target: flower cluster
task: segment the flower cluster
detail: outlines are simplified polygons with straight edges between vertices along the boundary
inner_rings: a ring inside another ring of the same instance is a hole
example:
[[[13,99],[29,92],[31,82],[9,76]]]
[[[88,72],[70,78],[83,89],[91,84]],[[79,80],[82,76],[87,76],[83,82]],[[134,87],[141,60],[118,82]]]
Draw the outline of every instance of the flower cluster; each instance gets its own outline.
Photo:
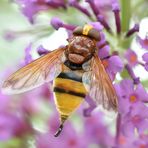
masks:
[[[146,81],[137,75],[135,68],[142,67],[143,71],[147,74],[148,68],[148,36],[146,32],[145,39],[136,34],[140,29],[140,22],[134,22],[133,15],[138,15],[142,17],[143,11],[140,10],[145,6],[146,1],[141,0],[137,1],[133,4],[127,0],[121,0],[120,3],[116,0],[106,0],[102,1],[96,0],[44,0],[17,0],[15,1],[19,6],[21,11],[28,19],[28,20],[34,26],[24,31],[10,31],[5,34],[6,39],[16,39],[21,36],[26,35],[36,38],[46,37],[54,31],[64,28],[70,38],[72,31],[78,26],[87,23],[92,25],[101,35],[101,39],[97,44],[98,50],[98,56],[101,60],[111,80],[115,82],[114,86],[116,90],[118,98],[118,111],[117,119],[109,129],[109,125],[105,121],[105,113],[100,111],[91,112],[96,105],[92,105],[88,112],[84,112],[84,116],[92,114],[90,117],[84,118],[82,113],[83,107],[72,117],[77,120],[77,124],[73,120],[69,120],[65,125],[63,132],[59,138],[54,138],[53,134],[59,125],[57,115],[55,110],[53,101],[52,90],[45,86],[20,96],[14,96],[22,99],[16,100],[16,104],[13,103],[15,99],[5,96],[0,93],[0,98],[1,102],[0,107],[0,140],[3,141],[14,139],[19,139],[19,148],[20,146],[28,147],[28,141],[30,141],[30,137],[33,138],[34,145],[38,148],[55,148],[59,147],[70,148],[85,148],[90,147],[113,148],[148,148],[148,109],[147,105],[148,101],[148,94],[145,87]],[[23,66],[29,63],[33,60],[32,53],[33,44],[39,40],[34,40],[25,47],[25,56],[23,62],[18,64]],[[53,14],[49,25],[44,25],[38,26],[37,16],[42,12],[48,15]],[[41,45],[36,50],[39,56],[45,55],[50,52]],[[132,45],[133,40],[142,51],[145,53],[140,57]],[[139,3],[138,14],[134,14],[133,9],[137,7]],[[116,124],[115,132],[110,131]],[[39,131],[41,125],[45,132]],[[37,120],[43,120],[45,123],[41,123]],[[33,123],[37,121],[40,123]]]

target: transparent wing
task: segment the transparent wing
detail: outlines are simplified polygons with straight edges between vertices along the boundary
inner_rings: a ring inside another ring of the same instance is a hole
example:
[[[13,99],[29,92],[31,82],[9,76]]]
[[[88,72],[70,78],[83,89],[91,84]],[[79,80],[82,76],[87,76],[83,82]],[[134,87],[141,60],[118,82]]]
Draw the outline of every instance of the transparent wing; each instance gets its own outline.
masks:
[[[90,67],[88,68],[88,67],[83,70],[87,69],[89,69],[88,71],[84,73],[82,79],[83,83],[86,88],[88,92],[88,95],[95,101],[97,105],[101,105],[101,103],[103,107],[108,110],[112,109],[116,111],[117,109],[117,96],[115,90],[109,77],[105,70],[105,69],[101,61],[96,54],[95,54],[90,63]]]
[[[45,82],[49,82],[51,81],[60,74],[61,70],[61,65],[63,58],[65,48],[60,48],[53,51],[47,54],[32,62],[24,67],[20,69],[9,77],[8,78],[4,83],[2,87],[2,89],[3,93],[8,94],[16,94],[24,92],[30,90],[39,86],[45,83]]]

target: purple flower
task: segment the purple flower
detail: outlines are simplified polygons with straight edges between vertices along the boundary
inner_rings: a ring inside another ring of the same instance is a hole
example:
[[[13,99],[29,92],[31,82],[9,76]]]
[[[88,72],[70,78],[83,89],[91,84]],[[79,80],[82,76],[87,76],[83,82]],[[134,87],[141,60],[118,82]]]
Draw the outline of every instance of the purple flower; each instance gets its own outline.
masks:
[[[129,37],[135,33],[135,32],[139,32],[139,24],[135,24],[133,28],[132,28],[126,33],[126,37]]]
[[[111,9],[111,5],[113,1],[117,6],[118,4],[119,3],[115,0],[114,1],[112,0],[106,0],[102,1],[94,0],[86,0],[86,2],[88,2],[92,10],[96,17],[96,18],[104,27],[109,33],[112,33],[111,29],[109,25],[106,20],[107,17],[108,19],[108,16],[106,14],[107,11],[105,11],[106,7],[107,9]],[[118,20],[119,21],[115,21],[119,23],[116,24],[120,24],[120,18],[119,20],[118,18],[119,18],[119,11],[117,12],[115,16],[118,16],[114,18],[116,18],[118,19]],[[118,25],[119,27],[118,28],[121,26],[119,25]]]
[[[40,108],[41,100],[37,94],[37,91],[35,91],[31,93],[31,97],[32,95],[31,99],[29,94],[28,94],[22,97],[20,104],[21,110],[25,113],[30,116],[33,115],[34,115],[40,112],[41,106]]]
[[[22,13],[28,18],[31,23],[35,22],[34,21],[34,15],[40,11],[43,10],[47,9],[46,6],[40,5],[38,5],[38,1],[30,0],[17,0],[18,4],[19,3],[22,10]]]
[[[144,67],[146,70],[147,72],[148,70],[148,52],[146,53],[142,56],[142,57],[145,62]]]
[[[97,41],[97,46],[99,50],[98,51],[98,56],[102,59],[108,57],[109,57],[110,47],[108,44],[107,40],[106,42],[105,34],[102,32],[100,32],[101,39],[98,43]]]
[[[86,2],[88,2],[92,10],[96,16],[100,13],[99,10],[96,5],[94,0],[86,0]]]
[[[6,108],[8,110],[9,109],[10,97],[2,94],[0,90],[0,112],[5,110]]]
[[[81,6],[77,0],[69,0],[69,5],[76,8],[77,9],[89,17],[91,16],[89,11],[87,10],[89,9],[84,8],[86,7]]]
[[[51,22],[50,22],[54,29],[55,28],[57,30],[61,27],[62,27],[68,30],[74,30],[76,26],[72,25],[66,24],[58,18],[56,17],[55,17],[51,19]]]
[[[26,134],[27,133],[32,131],[32,129],[30,125],[21,117],[19,116],[14,115],[16,114],[4,112],[0,112],[0,139],[1,141],[10,139],[11,138],[17,136],[19,137]]]
[[[125,53],[125,57],[127,60],[130,66],[132,66],[132,67],[137,65],[138,63],[138,58],[135,52],[130,49],[128,49]]]
[[[46,49],[41,45],[37,48],[38,55],[39,54],[41,56],[46,54],[50,52],[50,51]]]
[[[128,64],[127,65],[126,63],[125,68],[127,71],[129,75],[129,77],[130,75],[133,80],[134,84],[139,84],[140,82],[140,78],[136,76],[134,72],[132,67]]]
[[[101,145],[99,146],[102,147],[109,147],[113,146],[114,140],[113,136],[109,133],[107,126],[103,123],[103,114],[100,112],[96,112],[98,113],[93,113],[91,116],[91,117],[85,119],[84,125],[85,131],[85,133],[83,134],[87,135],[89,143],[93,143]]]
[[[118,139],[118,147],[121,148],[125,148],[130,147],[131,148],[135,148],[134,142],[136,139],[136,137],[134,136],[130,136],[128,137],[122,134],[121,133]]]
[[[75,128],[73,127],[71,123],[69,123],[65,124],[65,125],[62,137],[61,137],[64,142],[65,139],[65,147],[70,148],[68,147],[73,148],[81,147],[84,148],[86,147],[90,144],[89,143],[87,140],[86,142],[87,138],[87,137],[84,133],[84,135],[79,132],[81,131],[77,131],[75,126]],[[82,139],[86,139],[86,140],[85,141]]]
[[[85,137],[85,133],[84,135],[79,133],[70,122],[71,121],[66,121],[64,125],[64,127],[61,133],[58,138],[60,140],[57,140],[61,143],[60,147],[67,148],[83,147],[87,147],[89,143],[81,139],[86,139]],[[58,139],[53,136],[56,130],[58,129],[59,125],[59,119],[57,114],[53,114],[53,115],[49,120],[49,130],[51,135],[56,139]],[[48,143],[51,144],[52,142],[52,138],[49,137]]]
[[[8,41],[13,41],[17,36],[15,32],[13,31],[7,30],[6,32],[5,30],[3,37],[4,35],[4,38]]]
[[[63,141],[60,140],[62,139],[58,138],[60,137],[56,138],[50,133],[46,133],[44,134],[40,134],[36,136],[36,148],[58,148],[60,145],[60,148],[64,148]]]
[[[93,26],[96,30],[101,31],[103,30],[103,26],[98,22],[90,22],[89,24]]]
[[[13,135],[14,134],[14,130],[16,126],[16,122],[18,122],[14,119],[16,119],[15,116],[11,115],[12,114],[0,113],[0,139],[1,141],[10,139]],[[11,122],[11,126],[10,124]]]
[[[106,45],[104,47],[99,50],[98,54],[101,59],[106,59],[104,58],[111,56],[109,54],[110,50],[110,46]],[[103,45],[103,44],[102,43],[102,45]]]
[[[59,18],[55,17],[51,19],[51,25],[57,30],[61,27],[63,27],[63,23]]]
[[[148,95],[146,91],[141,84],[138,84],[135,89],[133,82],[131,80],[125,79],[121,82],[121,83],[117,85],[117,83],[115,86],[117,94],[119,98],[119,108],[118,108],[120,113],[123,114],[128,113],[130,109],[130,107],[135,106],[138,108],[139,106],[139,104],[141,104],[146,101],[148,100]],[[123,105],[124,103],[124,107]]]
[[[139,36],[138,35],[137,40],[141,46],[143,48],[147,50],[148,50],[148,35],[145,35],[147,36],[143,39]]]
[[[21,109],[23,112],[24,113],[30,116],[36,115],[37,114],[41,111],[41,107],[40,106],[43,101],[45,101],[51,103],[52,103],[53,96],[52,92],[49,87],[49,83],[47,87],[47,85],[44,85],[23,95],[19,105]]]
[[[111,79],[112,80],[116,79],[115,78],[115,74],[116,76],[117,72],[121,72],[123,68],[123,64],[120,58],[118,58],[120,57],[115,55],[113,56],[112,56],[106,59],[102,60],[102,62],[105,68]]]
[[[40,11],[41,11],[53,8],[66,7],[65,4],[64,0],[53,0],[49,1],[43,0],[17,0],[17,1],[20,5],[22,12],[29,20],[32,23],[34,23],[34,16]]]
[[[133,135],[134,137],[135,133],[135,127],[137,130],[138,134],[142,134],[147,128],[148,131],[148,125],[147,127],[148,121],[147,122],[148,114],[148,109],[145,105],[141,103],[142,104],[140,104],[137,106],[132,106],[132,107],[129,113],[126,114],[128,115],[123,116],[122,123],[122,128],[123,126],[122,130],[124,134],[124,135],[128,136],[132,135],[131,136]]]
[[[147,139],[148,137],[143,135],[137,137],[135,134],[134,136],[132,135],[128,136],[128,137],[122,134],[120,134],[118,141],[118,147],[121,148],[128,148],[126,147],[135,148],[147,148],[148,144],[147,143]]]
[[[32,43],[30,43],[25,49],[25,65],[29,64],[33,59],[32,60],[32,56],[30,52],[31,52],[32,48]]]
[[[97,16],[100,12],[100,11],[104,13],[106,10],[107,9],[111,9],[111,6],[112,2],[118,2],[115,0],[106,0],[102,1],[94,0],[87,0],[85,1],[89,3],[91,7],[94,12],[95,15]]]
[[[68,33],[69,37],[71,37],[73,29],[81,24],[82,26],[86,23],[92,25],[97,30],[101,37],[100,41],[96,43],[98,50],[98,56],[101,60],[103,65],[111,80],[115,80],[116,74],[124,69],[127,70],[128,77],[132,79],[126,79],[124,70],[120,76],[121,80],[118,84],[114,84],[118,98],[118,113],[116,130],[116,134],[115,136],[110,133],[107,126],[103,121],[104,114],[100,112],[95,112],[91,113],[96,106],[95,102],[88,97],[84,99],[88,103],[89,108],[84,109],[84,115],[89,116],[86,120],[82,116],[82,108],[80,108],[81,111],[73,117],[75,120],[75,116],[81,117],[77,122],[78,126],[74,125],[70,119],[65,122],[64,127],[58,138],[53,137],[59,126],[59,116],[54,106],[51,110],[56,113],[51,116],[46,118],[47,129],[46,133],[41,133],[33,129],[29,121],[38,115],[42,116],[42,106],[44,100],[47,103],[53,104],[53,95],[52,90],[48,88],[50,84],[46,85],[24,94],[15,96],[16,97],[21,99],[12,104],[13,100],[9,97],[5,96],[0,93],[0,140],[8,140],[12,138],[18,138],[26,144],[24,140],[32,136],[36,136],[36,148],[55,148],[59,147],[64,148],[85,148],[89,147],[114,148],[144,148],[148,147],[147,137],[148,125],[148,108],[146,103],[148,102],[148,94],[140,82],[140,78],[135,75],[137,75],[133,70],[136,65],[141,64],[148,72],[148,53],[146,53],[142,56],[143,60],[143,63],[138,61],[138,57],[136,53],[130,49],[133,38],[126,39],[139,30],[139,23],[134,25],[133,27],[129,29],[129,22],[133,22],[130,12],[124,9],[128,6],[132,8],[132,6],[128,5],[126,1],[122,4],[122,24],[121,26],[120,11],[120,7],[118,0],[85,0],[85,2],[78,0],[16,0],[20,7],[23,14],[28,18],[31,23],[35,23],[35,18],[39,12],[44,11],[47,17],[50,9],[65,8],[65,16],[67,13],[66,8],[70,6],[74,8],[67,9],[69,16],[65,20],[64,11],[60,15],[64,21],[59,17],[55,16],[51,19],[50,25],[55,29],[64,28]],[[49,35],[49,26],[40,21],[40,18],[38,22],[41,26],[36,25],[23,31],[16,31],[8,32],[4,35],[9,41],[17,37],[21,37],[24,35],[33,35],[34,37],[39,39],[44,36]],[[32,60],[32,45],[34,44],[31,40],[31,43],[25,47],[25,55],[23,61],[23,66],[31,62]],[[79,11],[84,14],[84,18],[80,17],[81,21],[74,22],[74,18],[71,17],[72,9],[77,9],[76,13]],[[138,37],[138,41],[142,48],[148,49],[147,46],[148,38],[146,35],[145,39]],[[37,53],[41,56],[50,52],[42,46],[37,47]],[[109,22],[113,22],[112,18],[115,18],[115,25]],[[105,10],[109,10],[112,14],[110,14]],[[126,22],[124,22],[127,15],[131,17],[126,18]],[[113,32],[115,27],[117,33]],[[123,64],[126,58],[127,63]],[[68,24],[68,22],[75,23],[73,24]],[[123,55],[123,50],[125,51],[125,55]],[[88,9],[90,5],[91,10]],[[126,45],[130,45],[129,46],[125,48]],[[93,12],[94,16],[90,13]],[[84,128],[78,128],[79,126]],[[27,138],[25,136],[29,134]],[[140,13],[140,8],[138,12]]]
[[[119,3],[115,2],[112,4],[112,10],[114,13],[116,25],[116,29],[118,34],[120,34],[121,30],[121,23],[120,25],[121,21],[120,19],[120,15],[119,11],[120,13],[120,8]]]
[[[140,135],[136,141],[135,142],[136,145],[141,148],[147,148],[148,146],[148,141],[147,140],[148,136],[145,132],[145,134],[140,134]]]
[[[107,31],[111,33],[111,29],[109,25],[106,21],[104,17],[102,16],[104,15],[99,14],[98,16],[97,14],[97,19],[104,27]]]
[[[136,148],[147,148],[148,147],[148,143],[147,140],[142,140],[144,139],[140,138],[135,141],[134,142],[134,146],[135,144]]]

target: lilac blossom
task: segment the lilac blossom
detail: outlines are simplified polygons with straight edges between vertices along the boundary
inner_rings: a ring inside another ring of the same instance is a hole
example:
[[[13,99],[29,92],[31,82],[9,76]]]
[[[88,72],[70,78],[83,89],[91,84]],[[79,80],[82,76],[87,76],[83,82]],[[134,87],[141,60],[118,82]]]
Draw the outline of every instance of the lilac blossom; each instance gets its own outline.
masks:
[[[84,128],[86,129],[84,134],[88,136],[89,141],[93,143],[99,144],[102,148],[105,147],[113,146],[114,142],[114,139],[110,132],[108,131],[106,126],[104,125],[103,120],[103,116],[101,112],[97,113],[94,113],[92,116],[85,120],[84,124]],[[109,139],[111,140],[108,140]]]
[[[17,116],[14,114],[13,113],[1,112],[0,115],[0,128],[1,126],[0,139],[1,141],[10,139],[10,138],[18,136],[18,137],[21,136],[22,136],[32,131],[32,129],[30,125],[21,117]],[[10,124],[11,122],[11,126]]]
[[[29,64],[32,60],[32,58],[31,53],[30,53],[32,48],[32,44],[30,43],[25,49],[25,65]]]
[[[69,5],[76,8],[77,9],[89,17],[91,16],[91,15],[87,9],[85,7],[81,6],[77,0],[69,0]]]
[[[64,130],[59,137],[60,140],[57,139],[53,137],[53,134],[57,129],[59,125],[59,123],[57,123],[58,119],[58,118],[57,114],[53,114],[55,115],[53,116],[49,119],[49,133],[41,134],[38,135],[36,140],[37,144],[37,147],[41,148],[44,147],[50,147],[50,146],[54,147],[58,147],[57,144],[59,143],[61,147],[71,148],[80,147],[87,147],[89,143],[86,141],[81,140],[85,138],[86,138],[85,135],[80,134],[78,133],[70,122],[67,122],[64,127]],[[48,140],[45,139],[48,137]],[[72,132],[69,132],[70,131]]]
[[[110,46],[104,44],[106,44],[106,42],[103,44],[101,45],[100,43],[100,47],[103,45],[104,47],[100,49],[98,53],[98,55],[101,59],[105,59],[105,58],[110,56],[109,51],[110,53]],[[105,45],[106,46],[104,46],[104,45]]]
[[[86,0],[86,2],[88,2],[91,8],[95,15],[96,16],[100,14],[101,13],[106,14],[106,12],[104,11],[111,9],[111,6],[112,2],[115,2],[113,1],[118,2],[115,0],[106,0],[102,1],[94,0]]]
[[[133,50],[129,49],[125,52],[125,57],[127,60],[130,66],[132,66],[132,67],[137,65],[138,63],[138,59],[137,55]]]
[[[126,114],[128,115],[123,116],[122,121],[122,125],[121,123],[122,128],[122,132],[125,136],[129,137],[127,136],[135,136],[137,133],[137,135],[144,134],[145,130],[147,130],[148,128],[147,123],[147,119],[148,115],[147,112],[147,108],[144,104],[140,104],[137,106],[133,106],[130,111],[130,112]],[[135,130],[137,130],[137,132],[135,135]]]
[[[97,19],[104,27],[107,31],[111,32],[111,29],[107,22],[106,22],[104,17],[102,16],[104,15],[99,14],[98,16],[97,14]]]
[[[135,33],[135,32],[139,32],[139,24],[135,24],[133,28],[132,28],[127,32],[126,37],[128,37]]]
[[[37,51],[40,56],[43,55],[44,55],[50,52],[50,51],[46,49],[41,45],[37,48]]]
[[[139,36],[137,37],[137,41],[138,41],[141,47],[147,50],[148,50],[148,35],[145,35],[147,36],[143,39]]]
[[[148,70],[148,53],[145,53],[142,57],[145,62],[144,67],[146,70],[147,72]]]
[[[90,22],[90,26],[91,24],[96,30],[100,32],[101,31],[103,30],[103,26],[98,22]]]
[[[132,68],[129,64],[126,64],[125,67],[129,75],[133,80],[134,85],[135,84],[139,84],[140,82],[140,78],[136,76]]]
[[[62,27],[68,30],[74,30],[76,26],[74,25],[66,24],[58,18],[56,17],[55,17],[51,19],[51,22],[50,22],[54,29],[55,28],[57,30],[61,27]]]
[[[65,8],[66,6],[64,0],[52,0],[48,1],[44,0],[16,0],[20,6],[23,14],[28,18],[31,23],[35,22],[34,21],[34,17],[38,12],[43,11],[50,9],[55,9],[61,7]]]
[[[87,0],[83,1],[75,0],[24,0],[16,0],[16,2],[20,7],[22,14],[26,16],[33,26],[33,30],[29,28],[19,33],[16,31],[10,31],[5,34],[5,39],[10,40],[17,39],[18,37],[23,36],[27,33],[31,35],[34,34],[35,37],[40,39],[42,38],[35,33],[44,33],[45,37],[50,35],[49,30],[57,30],[60,28],[64,28],[68,33],[70,38],[73,30],[78,26],[82,26],[86,23],[92,25],[97,31],[100,34],[101,40],[96,43],[98,48],[98,58],[100,58],[105,69],[110,78],[113,82],[118,98],[118,115],[115,123],[116,129],[115,133],[110,132],[107,124],[104,119],[105,114],[99,111],[92,111],[97,107],[95,103],[87,98],[84,99],[91,107],[83,109],[83,113],[77,111],[72,120],[70,118],[65,124],[61,134],[57,139],[53,136],[59,125],[59,118],[55,109],[56,107],[53,102],[53,92],[50,84],[44,85],[37,89],[21,95],[12,96],[5,96],[0,93],[0,141],[4,141],[8,142],[14,138],[17,138],[27,144],[30,137],[35,140],[35,147],[40,148],[58,147],[65,148],[85,148],[94,146],[104,148],[128,148],[147,148],[148,146],[147,138],[148,124],[148,109],[147,105],[148,101],[148,94],[143,85],[146,81],[141,80],[141,79],[134,70],[136,66],[141,65],[148,71],[148,52],[142,55],[143,62],[138,61],[139,55],[132,49],[131,44],[140,28],[140,22],[135,22],[131,13],[135,13],[130,3],[124,0],[121,0],[121,4],[116,0],[106,0],[102,1],[96,0]],[[24,55],[23,62],[17,65],[25,65],[29,63],[33,60],[32,53],[32,47],[38,40],[33,39],[24,50]],[[47,128],[45,132],[41,132],[34,128],[33,124],[31,124],[32,119],[36,124],[40,124],[33,119],[37,117],[41,118],[47,116],[44,122]],[[40,12],[44,12],[51,20],[47,22],[48,25],[36,27],[36,23],[35,19]],[[36,50],[37,53],[40,57],[51,52],[40,43]],[[137,41],[141,47],[147,50],[148,44],[148,39],[147,35],[143,40],[138,34]],[[53,9],[60,14],[51,16],[50,11]],[[76,9],[83,14],[83,17],[77,15],[77,11],[72,11]],[[73,125],[73,120],[77,120],[78,117],[77,126]],[[75,21],[74,13],[76,13],[77,20],[82,20],[80,21]],[[117,80],[117,73],[121,77]],[[83,127],[79,130],[78,126]],[[129,27],[132,22],[133,26]],[[144,14],[142,10],[140,14]],[[87,118],[82,117],[83,114]],[[10,71],[6,73],[9,75]],[[13,101],[17,99],[20,101]],[[131,11],[130,12],[128,6],[129,6]]]
[[[138,84],[135,89],[135,87],[132,81],[133,80],[125,79],[120,83],[121,84],[115,85],[115,86],[117,90],[117,94],[120,99],[119,100],[119,112],[123,113],[121,114],[127,113],[129,112],[131,107],[133,106],[137,106],[138,109],[138,105],[142,103],[142,102],[144,103],[148,98],[148,94],[141,84]],[[125,104],[125,106],[122,105]]]
[[[102,62],[105,68],[111,79],[112,80],[116,79],[115,78],[115,74],[116,76],[117,72],[121,72],[123,68],[123,64],[120,58],[118,58],[120,57],[115,55],[113,56],[112,56],[106,59],[102,60]]]
[[[119,14],[120,10],[120,7],[118,3],[113,3],[112,6],[112,11],[114,12],[116,25],[116,29],[118,34],[120,34],[121,30],[121,26],[120,21],[121,23],[120,18],[120,12]]]

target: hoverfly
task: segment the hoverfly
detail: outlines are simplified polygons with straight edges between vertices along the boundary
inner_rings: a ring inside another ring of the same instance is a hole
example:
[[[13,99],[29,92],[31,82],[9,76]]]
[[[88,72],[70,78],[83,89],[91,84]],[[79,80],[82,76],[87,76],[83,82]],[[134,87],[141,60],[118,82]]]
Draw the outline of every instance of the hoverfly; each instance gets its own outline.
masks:
[[[97,55],[98,50],[96,44],[101,38],[99,32],[90,25],[86,25],[83,27],[77,27],[73,32],[73,36],[68,40],[69,44],[65,47],[61,47],[43,56],[20,69],[9,77],[3,84],[3,92],[7,94],[16,94],[31,90],[45,83],[47,83],[53,80],[53,87],[55,103],[58,111],[60,115],[60,119],[61,123],[59,128],[55,135],[57,137],[61,133],[64,123],[70,115],[83,101],[88,94],[95,102],[98,105],[102,104],[105,109],[110,109],[117,110],[117,98],[115,90],[109,77],[105,70],[105,69],[101,61]]]

